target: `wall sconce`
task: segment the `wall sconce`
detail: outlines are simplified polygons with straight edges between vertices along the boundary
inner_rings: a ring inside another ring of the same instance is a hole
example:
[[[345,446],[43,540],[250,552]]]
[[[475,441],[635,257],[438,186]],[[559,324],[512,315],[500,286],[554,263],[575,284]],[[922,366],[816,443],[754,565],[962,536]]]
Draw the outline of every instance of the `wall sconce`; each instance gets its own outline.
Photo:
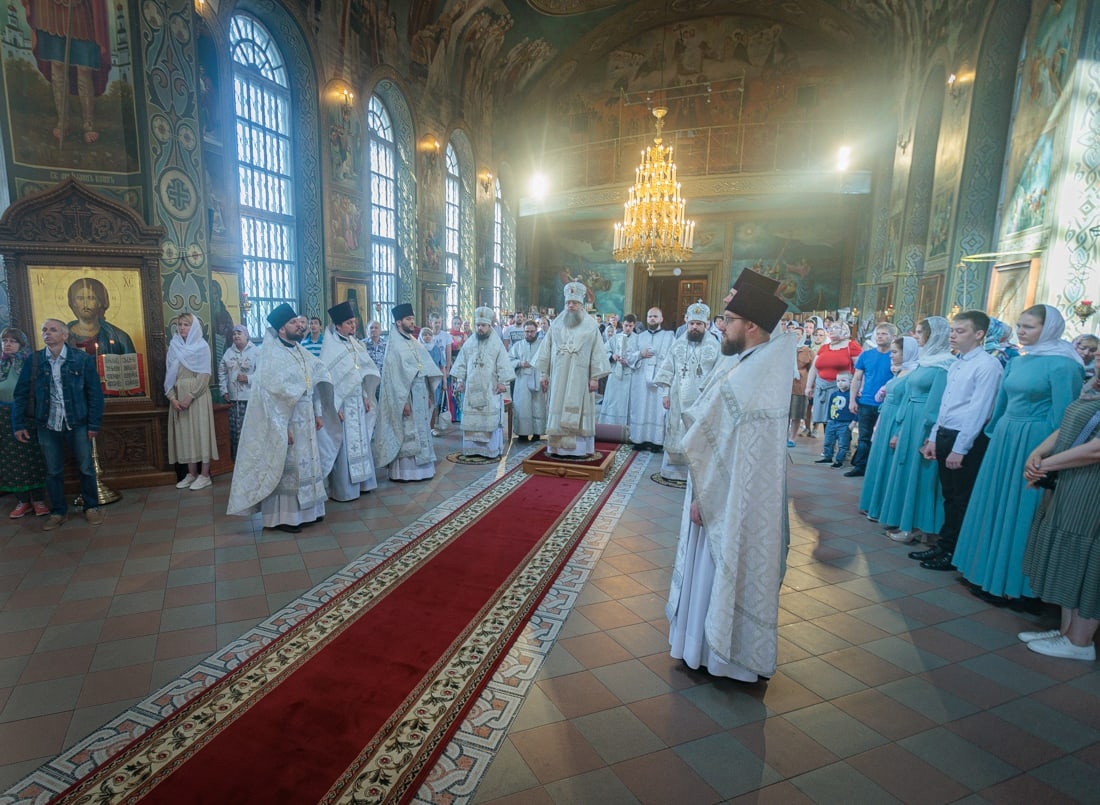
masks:
[[[911,137],[911,130],[902,134],[898,134],[896,142],[897,147],[904,154],[909,146]]]
[[[343,112],[346,114],[350,114],[352,107],[352,103],[354,99],[354,93],[348,89],[344,89],[341,94],[343,99]]]
[[[485,170],[480,173],[478,178],[481,188],[485,194],[489,194],[491,190],[493,181],[493,174],[487,170]]]
[[[433,135],[429,134],[424,136],[420,142],[420,150],[424,153],[428,160],[431,167],[435,167],[440,151],[441,145],[437,138]]]

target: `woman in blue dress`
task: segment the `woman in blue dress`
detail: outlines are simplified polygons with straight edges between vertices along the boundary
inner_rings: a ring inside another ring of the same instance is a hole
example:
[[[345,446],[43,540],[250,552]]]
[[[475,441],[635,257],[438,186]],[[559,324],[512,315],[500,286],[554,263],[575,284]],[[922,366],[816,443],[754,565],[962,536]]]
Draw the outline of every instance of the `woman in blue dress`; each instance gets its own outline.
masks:
[[[946,383],[947,369],[956,359],[949,350],[949,322],[944,317],[932,316],[920,322],[917,329],[924,339],[917,367],[906,379],[906,397],[899,411],[900,427],[895,438],[896,447],[892,470],[885,492],[880,522],[894,527],[887,529],[886,535],[898,543],[910,543],[924,534],[936,534],[943,522],[943,502],[936,463],[920,456],[920,449],[937,418],[941,399]]]
[[[882,396],[878,419],[873,436],[866,469],[866,475],[860,498],[859,508],[871,521],[878,521],[886,485],[888,471],[893,457],[894,449],[889,443],[898,430],[897,411],[905,397],[905,377],[916,367],[919,348],[917,340],[909,335],[894,339],[891,348],[892,371],[896,374],[879,392]]]
[[[953,561],[966,580],[992,597],[1018,598],[1034,596],[1021,568],[1029,529],[1042,495],[1041,489],[1029,488],[1021,470],[1031,452],[1058,426],[1068,405],[1077,398],[1084,379],[1083,363],[1071,344],[1061,338],[1066,325],[1060,311],[1049,305],[1035,305],[1022,312],[1016,330],[1022,354],[1007,364],[995,407],[985,431],[990,440],[961,529]]]

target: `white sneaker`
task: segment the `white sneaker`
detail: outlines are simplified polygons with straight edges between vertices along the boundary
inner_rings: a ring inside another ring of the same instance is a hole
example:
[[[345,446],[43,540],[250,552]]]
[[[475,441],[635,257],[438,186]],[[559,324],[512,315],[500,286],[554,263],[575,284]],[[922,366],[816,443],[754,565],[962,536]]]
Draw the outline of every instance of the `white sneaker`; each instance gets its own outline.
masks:
[[[1026,643],[1028,649],[1034,652],[1053,657],[1089,661],[1093,661],[1097,658],[1094,643],[1084,647],[1076,646],[1065,636],[1060,633],[1058,637],[1030,641]]]
[[[913,535],[911,531],[906,531],[902,530],[892,532],[888,531],[884,534],[892,541],[902,544],[910,544],[917,541],[917,537]]]
[[[181,489],[185,489],[189,488],[193,485],[196,480],[196,476],[189,474],[181,480],[176,484],[176,488]]]
[[[1044,631],[1026,631],[1018,633],[1017,637],[1021,641],[1026,643],[1038,640],[1044,640],[1060,636],[1062,633],[1058,628]]]
[[[189,487],[191,491],[195,491],[205,489],[212,486],[212,481],[210,477],[206,475],[199,475]]]

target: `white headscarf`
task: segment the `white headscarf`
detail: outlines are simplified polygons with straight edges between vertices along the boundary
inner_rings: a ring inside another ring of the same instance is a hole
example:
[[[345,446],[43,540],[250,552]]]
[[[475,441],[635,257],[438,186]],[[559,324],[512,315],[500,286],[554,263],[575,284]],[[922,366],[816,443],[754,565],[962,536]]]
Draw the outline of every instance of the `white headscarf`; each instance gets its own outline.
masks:
[[[1072,343],[1061,338],[1065,329],[1065,321],[1059,310],[1053,306],[1044,304],[1045,314],[1043,327],[1039,337],[1035,344],[1025,347],[1021,346],[1021,354],[1030,356],[1047,355],[1058,355],[1073,359],[1077,364],[1084,366],[1083,360],[1077,352]]]
[[[930,335],[921,349],[918,361],[918,366],[946,367],[958,359],[950,352],[949,337],[950,325],[946,318],[938,316],[930,316],[925,319],[930,329]]]
[[[202,324],[198,316],[194,314],[191,327],[185,342],[177,330],[173,336],[168,348],[164,389],[166,393],[174,388],[181,365],[198,374],[211,373],[211,354],[209,346],[202,336]]]
[[[903,336],[902,362],[898,373],[899,375],[908,373],[917,367],[920,348],[916,339],[911,336]]]
[[[830,325],[826,331],[829,339],[825,342],[829,349],[836,350],[847,349],[850,340],[851,332],[850,327],[844,322],[838,321]],[[831,337],[831,329],[836,328],[840,329],[841,340],[834,342]]]

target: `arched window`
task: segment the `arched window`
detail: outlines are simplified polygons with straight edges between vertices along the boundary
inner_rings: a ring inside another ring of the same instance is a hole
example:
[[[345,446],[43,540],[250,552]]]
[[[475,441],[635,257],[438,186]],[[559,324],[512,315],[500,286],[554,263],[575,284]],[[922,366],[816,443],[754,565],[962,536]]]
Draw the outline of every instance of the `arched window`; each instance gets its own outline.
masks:
[[[492,305],[495,312],[501,313],[501,302],[504,274],[504,232],[503,207],[500,183],[499,179],[494,179],[493,237],[492,278]]]
[[[460,222],[461,199],[460,190],[460,168],[456,150],[449,142],[446,148],[445,226],[445,262],[444,271],[451,277],[451,284],[447,287],[446,298],[445,325],[449,327],[451,318],[459,315],[460,297],[459,293],[460,273]]]
[[[370,252],[371,284],[372,301],[385,312],[397,303],[397,214],[396,149],[391,116],[380,98],[372,94],[367,109],[367,120],[369,151],[369,217],[371,229]]]
[[[294,234],[296,230],[293,152],[291,144],[291,99],[287,70],[281,53],[266,28],[250,15],[238,14],[231,19],[229,36],[233,69],[244,290],[251,302],[248,324],[251,334],[263,333],[268,313],[284,301],[298,307],[298,257]]]

